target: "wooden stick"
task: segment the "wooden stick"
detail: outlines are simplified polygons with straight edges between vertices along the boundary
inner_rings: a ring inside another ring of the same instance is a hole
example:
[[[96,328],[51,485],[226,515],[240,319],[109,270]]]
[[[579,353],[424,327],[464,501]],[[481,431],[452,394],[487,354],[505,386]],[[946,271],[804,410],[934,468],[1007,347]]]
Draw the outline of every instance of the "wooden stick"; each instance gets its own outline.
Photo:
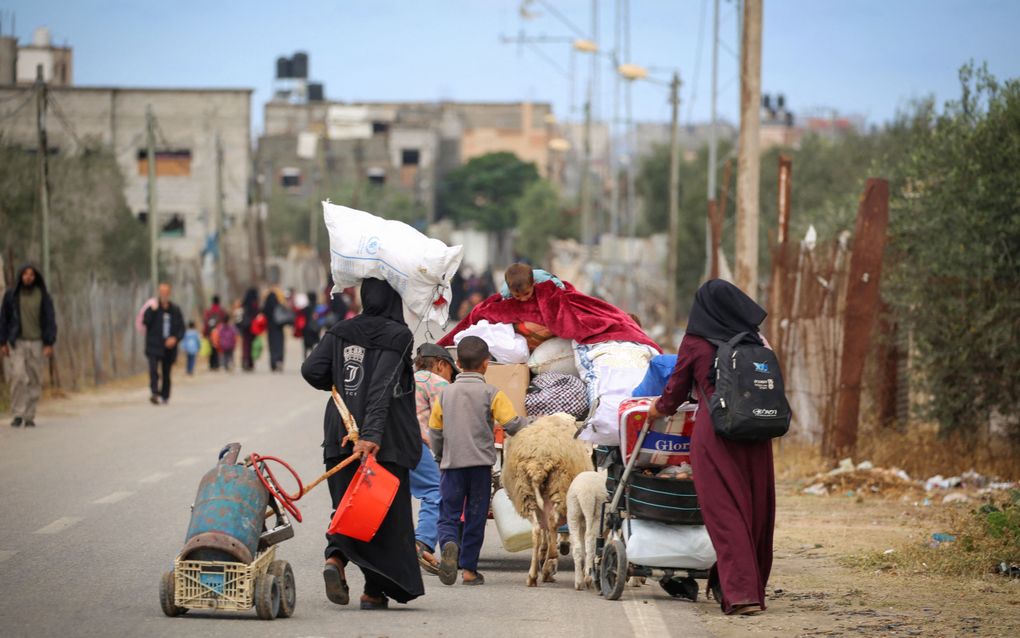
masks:
[[[343,441],[344,446],[348,441],[357,442],[359,435],[358,425],[334,385],[331,390],[332,399],[341,417],[343,423],[347,431],[347,435]]]

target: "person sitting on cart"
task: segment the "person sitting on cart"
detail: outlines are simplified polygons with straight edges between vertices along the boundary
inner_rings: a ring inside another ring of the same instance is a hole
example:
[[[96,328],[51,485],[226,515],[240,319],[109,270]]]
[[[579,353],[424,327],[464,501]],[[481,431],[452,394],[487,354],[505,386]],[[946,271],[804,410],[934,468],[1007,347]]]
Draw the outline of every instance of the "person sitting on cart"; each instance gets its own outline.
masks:
[[[386,281],[366,278],[361,287],[362,314],[332,326],[302,365],[302,376],[316,389],[330,391],[335,385],[359,427],[361,436],[353,445],[343,439],[340,415],[332,400],[327,400],[324,428],[324,460],[328,470],[355,452],[374,456],[381,466],[399,479],[398,490],[380,527],[370,542],[363,542],[344,535],[327,535],[326,562],[323,573],[327,598],[336,604],[347,604],[350,598],[343,567],[351,561],[361,569],[365,580],[361,609],[386,609],[389,597],[403,604],[425,593],[415,549],[409,473],[418,463],[422,450],[421,436],[415,413],[415,389],[410,354],[414,336],[404,321],[402,298]],[[327,479],[333,506],[337,506],[357,472],[358,464],[352,464]]]
[[[695,388],[699,404],[691,442],[691,457],[699,503],[707,530],[717,553],[717,562],[710,572],[709,584],[725,614],[754,614],[765,610],[765,590],[772,566],[775,511],[774,469],[771,441],[731,441],[716,434],[708,407],[716,389],[712,380],[716,346],[709,340],[726,341],[741,333],[748,333],[747,338],[763,343],[759,328],[767,312],[737,287],[723,280],[709,280],[697,291],[689,316],[686,332],[679,346],[676,365],[663,393],[649,408],[648,418],[673,415]]]
[[[509,436],[517,433],[525,424],[504,392],[485,382],[484,376],[491,355],[485,341],[473,335],[461,340],[457,348],[457,364],[462,371],[454,383],[445,388],[434,403],[429,422],[432,449],[441,469],[440,488],[441,494],[439,532],[441,555],[439,578],[444,585],[455,584],[458,567],[463,570],[462,581],[465,585],[484,585],[484,578],[477,568],[491,499],[492,467],[496,463],[495,426],[499,422]],[[463,514],[463,535],[459,534],[460,521]]]

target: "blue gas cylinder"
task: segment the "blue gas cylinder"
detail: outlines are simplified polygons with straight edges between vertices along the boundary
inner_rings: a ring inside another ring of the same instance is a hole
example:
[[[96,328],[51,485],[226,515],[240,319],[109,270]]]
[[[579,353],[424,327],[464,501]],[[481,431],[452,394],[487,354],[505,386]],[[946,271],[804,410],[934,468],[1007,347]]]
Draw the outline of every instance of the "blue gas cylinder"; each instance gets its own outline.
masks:
[[[269,494],[252,468],[236,462],[241,445],[233,443],[223,449],[219,463],[203,476],[198,489],[181,557],[190,560],[219,561],[250,563],[256,554],[263,529]]]

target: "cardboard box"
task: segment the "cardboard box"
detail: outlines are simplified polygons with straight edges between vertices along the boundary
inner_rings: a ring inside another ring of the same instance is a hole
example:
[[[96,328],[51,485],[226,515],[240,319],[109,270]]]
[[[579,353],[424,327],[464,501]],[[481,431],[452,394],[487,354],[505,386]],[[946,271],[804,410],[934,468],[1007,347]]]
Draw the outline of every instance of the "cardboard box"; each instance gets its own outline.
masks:
[[[508,396],[519,416],[526,416],[525,396],[530,383],[530,370],[526,364],[506,364],[490,363],[485,376],[485,381],[501,390]]]

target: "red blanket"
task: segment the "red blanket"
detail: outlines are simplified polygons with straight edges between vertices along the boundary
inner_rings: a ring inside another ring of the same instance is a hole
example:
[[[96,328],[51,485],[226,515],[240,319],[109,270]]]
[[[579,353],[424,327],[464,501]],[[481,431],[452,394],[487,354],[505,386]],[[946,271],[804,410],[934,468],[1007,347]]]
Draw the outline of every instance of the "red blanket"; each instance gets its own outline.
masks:
[[[584,344],[618,341],[636,342],[648,345],[661,352],[661,348],[647,336],[631,317],[618,308],[602,300],[578,292],[571,284],[564,282],[565,289],[560,289],[552,281],[535,284],[533,297],[526,302],[502,298],[498,293],[485,300],[477,306],[452,330],[437,343],[442,346],[453,345],[453,336],[483,319],[493,323],[510,323],[531,322],[544,325],[557,336]]]

